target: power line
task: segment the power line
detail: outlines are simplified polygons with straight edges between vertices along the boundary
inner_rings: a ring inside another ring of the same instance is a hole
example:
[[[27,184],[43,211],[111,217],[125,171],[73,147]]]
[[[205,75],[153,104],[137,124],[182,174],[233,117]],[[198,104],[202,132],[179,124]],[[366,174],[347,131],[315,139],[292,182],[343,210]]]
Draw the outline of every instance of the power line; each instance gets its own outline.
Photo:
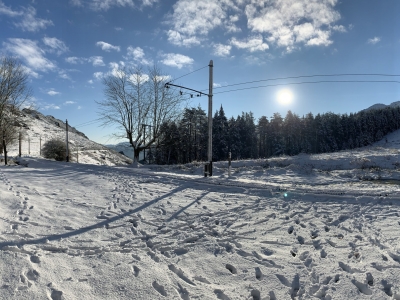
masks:
[[[181,76],[170,81],[169,82],[169,83],[177,80],[181,78],[189,75],[193,73],[201,70],[208,67],[208,66],[209,65],[205,66],[196,70],[193,71]]]
[[[237,91],[253,89],[268,87],[280,86],[289,85],[313,84],[326,83],[400,83],[400,81],[396,81],[392,80],[392,81],[365,80],[334,80],[330,81],[326,80],[321,80],[323,81],[308,81],[300,82],[286,83],[282,83],[266,85],[256,86],[252,87],[242,88],[224,91],[218,92],[213,94],[219,94]]]
[[[82,127],[94,124],[99,122],[102,120],[99,118],[97,119],[96,119],[82,123],[75,126],[74,125],[75,129],[77,127]]]
[[[214,90],[233,86],[242,85],[260,82],[273,81],[291,79],[307,78],[322,77],[331,77],[352,76],[372,76],[393,77],[400,77],[400,75],[396,74],[390,74],[370,73],[341,73],[337,74],[325,74],[305,75],[293,76],[285,77],[281,77],[264,79],[251,81],[232,84],[216,87],[214,87]],[[200,91],[204,91],[208,89],[204,89]]]

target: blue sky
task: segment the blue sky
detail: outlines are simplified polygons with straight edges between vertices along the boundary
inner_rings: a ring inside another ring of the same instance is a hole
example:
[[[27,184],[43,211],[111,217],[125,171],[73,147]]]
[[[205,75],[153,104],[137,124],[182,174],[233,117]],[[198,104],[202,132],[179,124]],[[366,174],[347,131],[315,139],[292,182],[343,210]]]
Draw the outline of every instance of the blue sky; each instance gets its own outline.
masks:
[[[377,103],[389,104],[400,99],[400,83],[326,83],[293,85],[289,83],[328,80],[354,80],[399,81],[400,77],[364,76],[320,77],[290,79],[226,87],[221,86],[273,78],[328,74],[400,74],[400,0],[375,1],[355,0],[348,1],[326,0],[129,0],[67,0],[63,1],[45,0],[0,0],[0,54],[19,57],[31,76],[31,85],[34,91],[34,101],[42,113],[69,120],[72,127],[98,118],[96,101],[103,99],[102,77],[123,66],[141,65],[146,67],[156,64],[166,73],[176,78],[206,66],[212,58],[214,65],[214,111],[222,105],[228,117],[252,111],[257,118],[278,112],[285,116],[288,110],[301,115],[311,112],[315,114],[327,112],[342,113],[356,112]],[[208,89],[208,69],[204,68],[174,82],[197,90]],[[97,122],[87,126],[77,127],[90,138],[101,143],[113,143],[109,136],[114,128],[101,128]],[[289,104],[280,102],[278,95],[284,89],[293,96]],[[282,84],[277,86],[222,93],[219,92],[268,84]],[[207,112],[207,97],[192,99],[191,106],[201,105]]]

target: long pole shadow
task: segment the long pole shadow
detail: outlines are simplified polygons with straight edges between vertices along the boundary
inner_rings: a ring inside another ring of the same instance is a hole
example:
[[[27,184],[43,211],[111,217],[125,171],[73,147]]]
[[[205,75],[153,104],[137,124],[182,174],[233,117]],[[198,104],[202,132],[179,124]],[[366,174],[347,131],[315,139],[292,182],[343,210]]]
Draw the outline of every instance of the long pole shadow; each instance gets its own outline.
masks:
[[[183,186],[179,186],[173,190],[168,193],[146,203],[134,209],[124,213],[107,219],[98,223],[88,226],[72,231],[60,234],[51,235],[37,239],[30,240],[26,240],[10,241],[0,242],[0,250],[5,247],[10,246],[16,246],[21,247],[25,245],[38,244],[46,243],[49,241],[53,241],[58,240],[62,238],[68,238],[85,233],[91,230],[105,226],[113,222],[140,211],[180,191],[181,191],[187,188]]]
[[[183,207],[172,215],[171,217],[166,220],[166,222],[169,222],[174,219],[180,214],[191,206],[199,201],[206,196],[209,192],[205,192],[199,197],[195,200],[184,207]]]

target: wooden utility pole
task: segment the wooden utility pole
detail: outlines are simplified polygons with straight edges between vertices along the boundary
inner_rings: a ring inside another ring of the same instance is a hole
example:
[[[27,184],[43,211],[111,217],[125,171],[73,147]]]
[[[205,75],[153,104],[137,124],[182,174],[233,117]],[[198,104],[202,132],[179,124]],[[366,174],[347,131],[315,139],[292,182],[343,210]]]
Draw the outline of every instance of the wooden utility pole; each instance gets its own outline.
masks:
[[[28,153],[30,156],[30,138],[28,135]]]
[[[205,177],[210,176],[212,176],[212,100],[213,94],[212,96],[213,88],[213,62],[211,59],[209,65],[209,93],[207,94],[204,93],[193,89],[178,85],[167,82],[165,85],[166,89],[172,86],[196,92],[198,97],[199,96],[203,95],[208,96],[208,130],[208,162],[205,166],[204,175]],[[182,96],[182,91],[181,94]]]
[[[66,120],[66,162],[69,162],[69,154],[68,139],[68,120]]]
[[[231,177],[231,152],[229,152],[229,156],[228,167],[228,176]]]
[[[19,156],[20,158],[22,154],[22,150],[21,152],[22,148],[22,135],[20,131],[19,134]]]
[[[213,62],[214,61],[210,60],[209,67],[209,89],[208,100],[209,98],[208,105],[208,163],[209,161],[208,170],[208,175],[212,177],[212,168],[213,170],[212,163],[212,100],[213,94],[212,96],[213,90]]]

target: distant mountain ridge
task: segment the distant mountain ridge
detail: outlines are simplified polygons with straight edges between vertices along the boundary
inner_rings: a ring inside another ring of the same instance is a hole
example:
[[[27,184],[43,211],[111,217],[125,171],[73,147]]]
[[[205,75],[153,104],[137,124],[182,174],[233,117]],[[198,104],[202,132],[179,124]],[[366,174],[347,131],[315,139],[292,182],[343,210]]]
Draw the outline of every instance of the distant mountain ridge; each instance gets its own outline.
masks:
[[[387,107],[400,107],[400,101],[395,101],[397,102],[394,102],[389,105],[381,104],[382,103],[375,104],[361,111],[368,111],[376,109],[383,109]]]

